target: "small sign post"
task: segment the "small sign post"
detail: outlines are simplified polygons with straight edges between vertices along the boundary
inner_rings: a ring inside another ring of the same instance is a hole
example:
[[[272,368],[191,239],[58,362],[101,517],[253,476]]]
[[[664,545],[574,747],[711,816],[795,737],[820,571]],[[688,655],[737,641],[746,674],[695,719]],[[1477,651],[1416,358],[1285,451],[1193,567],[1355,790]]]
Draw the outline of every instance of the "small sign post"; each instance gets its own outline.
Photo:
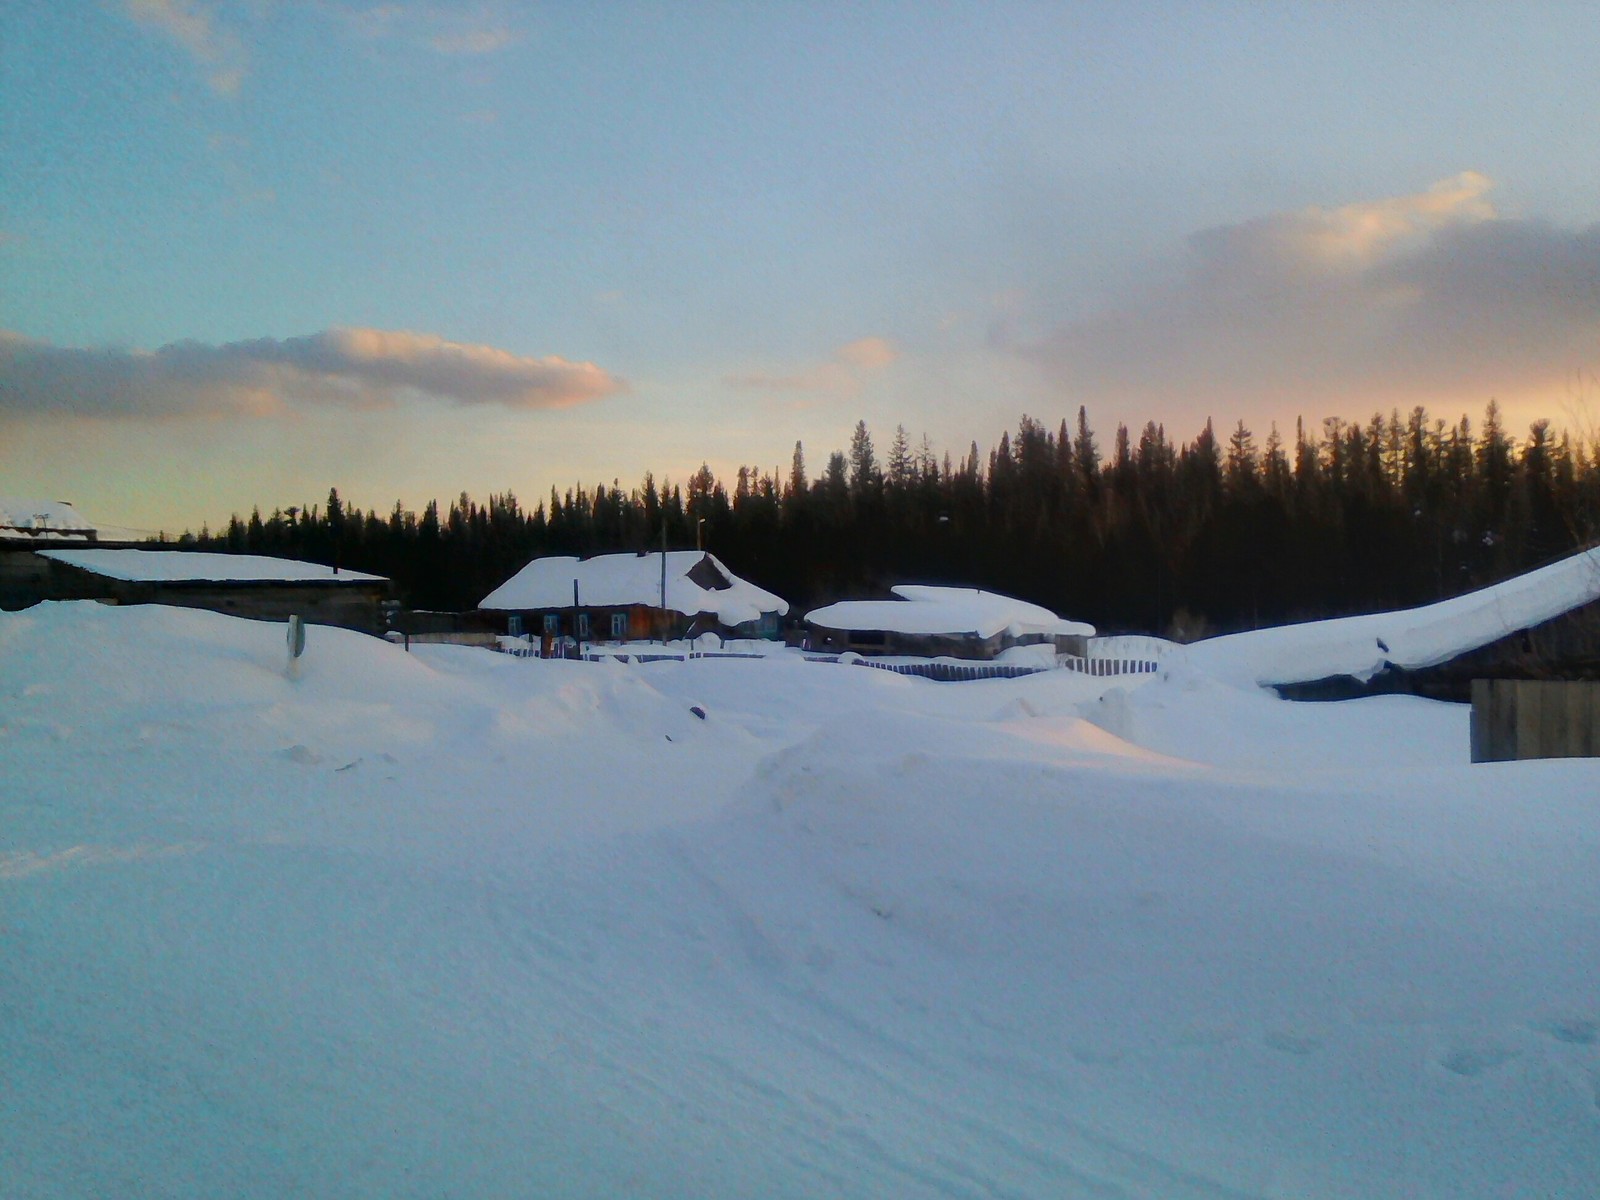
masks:
[[[288,620],[287,638],[288,660],[288,674],[291,679],[298,679],[300,675],[300,660],[304,653],[305,645],[305,631],[303,618],[298,615],[291,615]]]

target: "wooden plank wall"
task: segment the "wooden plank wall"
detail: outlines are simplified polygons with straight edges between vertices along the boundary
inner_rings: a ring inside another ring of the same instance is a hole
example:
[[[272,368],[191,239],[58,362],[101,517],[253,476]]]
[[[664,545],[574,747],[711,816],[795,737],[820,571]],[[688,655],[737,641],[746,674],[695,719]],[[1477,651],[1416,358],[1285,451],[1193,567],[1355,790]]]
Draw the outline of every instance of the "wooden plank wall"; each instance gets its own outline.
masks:
[[[1471,751],[1473,763],[1547,758],[1600,756],[1600,681],[1473,680],[1472,685]]]

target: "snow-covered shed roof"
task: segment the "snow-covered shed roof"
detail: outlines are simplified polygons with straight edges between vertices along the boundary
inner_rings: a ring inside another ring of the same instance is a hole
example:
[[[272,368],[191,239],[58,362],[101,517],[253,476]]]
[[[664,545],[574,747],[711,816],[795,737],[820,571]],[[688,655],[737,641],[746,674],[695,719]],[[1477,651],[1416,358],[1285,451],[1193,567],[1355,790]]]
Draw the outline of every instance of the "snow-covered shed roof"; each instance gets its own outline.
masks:
[[[96,527],[84,518],[68,502],[43,500],[33,498],[0,496],[0,539],[25,540],[67,537],[88,539],[96,533]]]
[[[1190,664],[1219,677],[1267,686],[1309,682],[1345,675],[1366,681],[1389,664],[1411,671],[1436,665],[1600,599],[1600,551],[1598,547],[1477,591],[1418,608],[1297,624],[1207,639],[1187,647]]]
[[[1061,618],[1048,609],[1007,596],[977,589],[920,585],[897,585],[890,589],[898,599],[842,601],[811,611],[804,619],[813,626],[842,631],[880,631],[916,635],[973,636],[983,640],[1007,630],[1015,637],[1031,633],[1092,636],[1094,626]]]
[[[575,579],[582,607],[643,606],[662,608],[662,552],[642,554],[611,554],[582,559],[565,555],[536,558],[480,602],[481,610],[534,610],[572,607]],[[763,613],[787,614],[789,604],[781,598],[736,576],[712,554],[696,551],[670,551],[666,553],[665,609],[691,617],[704,613],[714,614],[721,624],[732,626],[759,619]]]
[[[305,582],[338,583],[386,582],[385,577],[343,569],[337,572],[325,565],[276,557],[151,549],[73,549],[39,551],[42,556],[107,578],[135,582]]]

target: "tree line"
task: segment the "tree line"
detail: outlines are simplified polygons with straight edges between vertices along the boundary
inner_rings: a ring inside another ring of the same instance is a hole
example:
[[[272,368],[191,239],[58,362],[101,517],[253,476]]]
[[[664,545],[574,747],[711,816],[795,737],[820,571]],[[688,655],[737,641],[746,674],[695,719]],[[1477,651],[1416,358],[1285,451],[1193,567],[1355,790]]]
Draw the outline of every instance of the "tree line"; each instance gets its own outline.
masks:
[[[578,486],[527,507],[511,493],[428,504],[420,515],[398,504],[387,514],[350,508],[332,488],[324,503],[232,517],[223,531],[183,535],[178,541],[204,548],[295,557],[390,576],[414,608],[469,609],[533,557],[706,545],[735,572],[789,599],[797,612],[842,597],[881,595],[890,584],[910,581],[978,586],[1024,598],[1111,630],[1153,631],[1184,638],[1240,628],[1426,603],[1526,570],[1594,539],[1600,529],[1600,443],[1535,421],[1521,440],[1511,436],[1492,400],[1479,426],[1433,418],[1421,407],[1359,421],[1330,417],[1287,438],[1274,426],[1261,439],[1241,421],[1222,439],[1209,421],[1192,440],[1178,444],[1154,421],[1135,433],[1121,424],[1104,451],[1084,409],[1054,429],[1027,415],[984,456],[975,444],[956,461],[898,427],[882,452],[864,420],[813,476],[798,441],[787,470],[744,466],[724,481],[704,465],[680,485],[646,476],[638,486]]]

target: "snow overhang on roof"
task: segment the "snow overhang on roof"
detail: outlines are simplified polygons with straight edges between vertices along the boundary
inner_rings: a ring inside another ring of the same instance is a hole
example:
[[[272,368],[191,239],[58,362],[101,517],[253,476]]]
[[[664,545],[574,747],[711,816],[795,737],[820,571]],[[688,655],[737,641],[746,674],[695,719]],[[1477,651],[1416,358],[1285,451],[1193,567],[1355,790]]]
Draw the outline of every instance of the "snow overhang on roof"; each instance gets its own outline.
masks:
[[[843,632],[882,632],[908,635],[989,638],[1005,632],[1015,637],[1031,634],[1092,636],[1094,626],[1061,618],[1048,609],[1010,597],[977,589],[918,585],[897,585],[891,589],[898,600],[841,601],[809,612],[804,619],[810,625]]]
[[[787,614],[788,602],[736,576],[715,556],[697,551],[670,551],[665,554],[666,582],[664,602],[662,592],[663,553],[601,555],[583,560],[569,555],[537,558],[483,599],[478,608],[503,611],[547,610],[573,607],[575,581],[578,604],[586,608],[640,606],[664,609],[691,617],[707,613],[729,627],[760,619],[765,613]],[[699,566],[704,562],[715,568],[716,575]]]
[[[1600,599],[1600,549],[1592,549],[1495,585],[1420,608],[1297,624],[1203,640],[1188,647],[1188,661],[1206,672],[1237,682],[1273,686],[1310,682],[1346,675],[1364,681],[1390,665],[1411,671],[1437,665],[1524,629],[1531,628]]]
[[[224,583],[314,583],[326,585],[387,582],[386,577],[342,569],[337,572],[327,565],[272,557],[168,550],[120,549],[40,550],[40,556],[104,577],[128,582],[165,583],[215,582]]]

